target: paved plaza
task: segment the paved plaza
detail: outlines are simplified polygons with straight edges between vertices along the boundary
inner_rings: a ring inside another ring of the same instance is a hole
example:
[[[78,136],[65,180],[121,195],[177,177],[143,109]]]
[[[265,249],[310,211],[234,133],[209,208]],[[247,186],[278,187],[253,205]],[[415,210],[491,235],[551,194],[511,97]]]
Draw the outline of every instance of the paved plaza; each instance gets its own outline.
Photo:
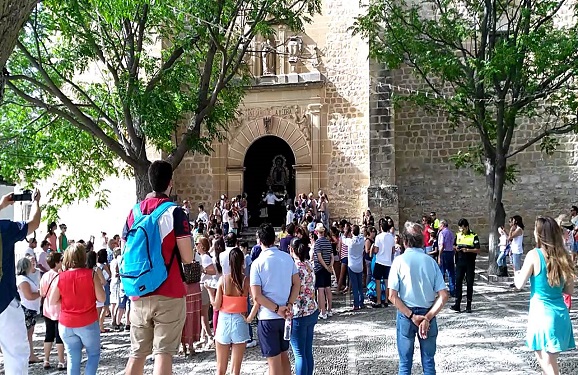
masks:
[[[524,345],[526,318],[529,294],[528,290],[517,292],[509,288],[509,281],[489,284],[480,279],[475,287],[474,314],[458,314],[451,312],[447,306],[438,316],[439,333],[436,359],[438,374],[521,374],[539,374],[533,353],[528,351]],[[384,309],[367,309],[355,314],[348,312],[349,301],[344,297],[336,297],[336,315],[328,321],[321,321],[316,327],[314,347],[317,374],[386,375],[397,373],[398,359],[395,342],[395,309],[391,307]],[[99,374],[122,374],[129,348],[129,333],[111,333],[103,335],[102,342],[104,349],[101,357]],[[213,374],[215,370],[215,357],[213,352],[202,352],[189,359],[178,356],[175,360],[175,374]],[[260,351],[258,347],[247,350],[242,370],[243,374],[259,375],[267,373],[266,364],[260,355]],[[578,374],[578,351],[561,355],[561,374]],[[41,353],[43,329],[41,325],[36,328],[35,345],[37,353]],[[422,374],[419,353],[416,347],[413,374]],[[32,367],[30,375],[52,374],[42,369],[41,363]],[[152,361],[147,364],[145,373],[152,374]],[[574,318],[574,332],[578,333],[578,323]],[[571,314],[575,319],[577,312],[575,308]]]

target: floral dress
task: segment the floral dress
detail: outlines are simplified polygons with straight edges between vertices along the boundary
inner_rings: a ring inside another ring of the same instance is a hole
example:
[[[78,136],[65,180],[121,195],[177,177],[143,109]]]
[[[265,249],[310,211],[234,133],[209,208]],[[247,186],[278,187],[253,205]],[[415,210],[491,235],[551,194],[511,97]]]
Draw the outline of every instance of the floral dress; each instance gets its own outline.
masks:
[[[309,260],[304,262],[297,260],[296,264],[301,282],[300,291],[296,302],[293,307],[294,318],[300,318],[308,316],[316,312],[318,308],[317,302],[315,298],[315,275],[313,265]]]

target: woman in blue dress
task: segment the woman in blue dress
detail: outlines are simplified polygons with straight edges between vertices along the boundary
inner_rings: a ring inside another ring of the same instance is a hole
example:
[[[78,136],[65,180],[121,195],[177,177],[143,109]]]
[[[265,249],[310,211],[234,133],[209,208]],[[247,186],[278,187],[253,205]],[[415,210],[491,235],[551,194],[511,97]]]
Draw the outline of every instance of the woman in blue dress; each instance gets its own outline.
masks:
[[[574,286],[574,271],[571,260],[564,247],[562,230],[554,219],[550,217],[538,217],[535,223],[535,239],[538,247],[527,254],[522,269],[515,274],[515,284],[518,289],[522,288],[530,278],[530,302],[526,343],[529,348],[534,351],[544,374],[549,375],[559,375],[559,369],[557,361],[559,353],[575,348],[572,326],[568,310],[564,302],[562,293],[572,294]]]

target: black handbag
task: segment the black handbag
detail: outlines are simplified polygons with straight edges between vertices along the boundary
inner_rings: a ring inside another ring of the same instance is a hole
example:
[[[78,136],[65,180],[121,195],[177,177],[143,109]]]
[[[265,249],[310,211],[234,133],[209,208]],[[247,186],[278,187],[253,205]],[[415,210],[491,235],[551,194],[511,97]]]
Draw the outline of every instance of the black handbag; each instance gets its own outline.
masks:
[[[199,262],[195,261],[189,264],[183,264],[183,276],[184,282],[188,284],[192,284],[200,282],[201,277],[202,273],[202,268]]]

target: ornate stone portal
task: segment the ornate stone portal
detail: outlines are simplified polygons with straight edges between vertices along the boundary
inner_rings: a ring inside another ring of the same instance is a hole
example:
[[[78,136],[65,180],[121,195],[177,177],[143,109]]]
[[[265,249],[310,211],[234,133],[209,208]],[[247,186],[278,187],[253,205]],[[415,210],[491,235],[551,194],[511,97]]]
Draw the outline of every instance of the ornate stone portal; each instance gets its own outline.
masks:
[[[323,154],[324,149],[322,143],[326,136],[322,131],[322,122],[326,117],[322,115],[320,104],[310,104],[306,105],[290,104],[292,105],[265,107],[253,107],[242,109],[240,115],[230,128],[230,137],[227,143],[220,149],[226,162],[223,174],[225,191],[230,195],[236,195],[243,192],[245,164],[245,154],[254,141],[266,136],[275,136],[284,140],[294,153],[295,165],[289,165],[281,154],[273,158],[268,176],[263,176],[267,181],[267,186],[278,192],[289,191],[287,184],[292,180],[290,174],[293,169],[296,192],[307,192],[325,186],[327,178],[326,165],[331,155]]]

